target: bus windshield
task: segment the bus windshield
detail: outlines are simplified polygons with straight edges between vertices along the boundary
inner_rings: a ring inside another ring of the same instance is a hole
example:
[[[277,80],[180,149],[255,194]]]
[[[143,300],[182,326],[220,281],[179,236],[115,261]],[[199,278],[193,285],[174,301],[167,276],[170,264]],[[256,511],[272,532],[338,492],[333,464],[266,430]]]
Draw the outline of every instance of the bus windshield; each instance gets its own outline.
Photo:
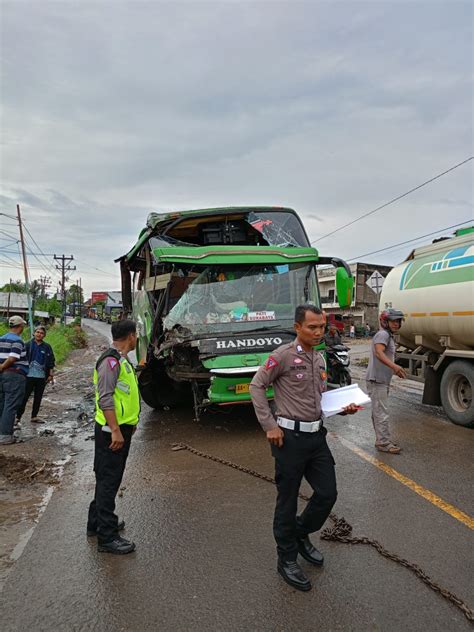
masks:
[[[293,326],[295,309],[299,304],[308,302],[319,305],[319,300],[314,265],[296,263],[287,265],[263,265],[203,266],[200,270],[194,267],[192,271],[181,271],[182,276],[187,280],[187,289],[178,299],[171,299],[169,313],[164,319],[164,328],[169,330],[178,325],[190,329],[194,333],[216,333],[222,331],[244,331],[282,328],[287,329]]]

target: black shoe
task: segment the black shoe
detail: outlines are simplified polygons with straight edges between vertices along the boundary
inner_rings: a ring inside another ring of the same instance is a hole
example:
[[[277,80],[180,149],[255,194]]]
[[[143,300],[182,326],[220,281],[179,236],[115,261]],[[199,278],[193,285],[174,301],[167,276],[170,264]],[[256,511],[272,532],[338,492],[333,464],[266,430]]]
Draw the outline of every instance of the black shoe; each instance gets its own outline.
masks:
[[[323,565],[324,559],[322,553],[313,546],[308,536],[298,540],[298,549],[299,553],[304,559],[313,564],[319,566]]]
[[[296,561],[285,561],[279,560],[277,567],[278,572],[288,584],[297,589],[303,591],[309,591],[312,587],[311,583],[304,573],[303,571]]]
[[[111,542],[105,543],[98,543],[98,551],[121,555],[130,553],[134,551],[136,547],[134,543],[123,538],[119,536]]]
[[[88,527],[87,530],[87,536],[89,537],[93,537],[97,535],[97,531],[96,529],[92,529]],[[122,521],[119,521],[117,527],[118,531],[120,531],[124,529],[125,528],[125,524],[124,520],[120,520]]]

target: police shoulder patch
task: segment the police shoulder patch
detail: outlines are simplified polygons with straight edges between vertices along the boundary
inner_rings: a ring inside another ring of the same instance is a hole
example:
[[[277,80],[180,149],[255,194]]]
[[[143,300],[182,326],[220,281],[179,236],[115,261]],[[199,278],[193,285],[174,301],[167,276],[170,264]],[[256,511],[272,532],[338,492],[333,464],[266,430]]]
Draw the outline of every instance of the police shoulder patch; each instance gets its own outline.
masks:
[[[110,370],[112,370],[119,364],[117,359],[112,357],[108,357],[107,360],[109,367]]]
[[[265,368],[267,369],[271,369],[279,365],[278,361],[272,356],[269,356],[266,363],[265,364]]]

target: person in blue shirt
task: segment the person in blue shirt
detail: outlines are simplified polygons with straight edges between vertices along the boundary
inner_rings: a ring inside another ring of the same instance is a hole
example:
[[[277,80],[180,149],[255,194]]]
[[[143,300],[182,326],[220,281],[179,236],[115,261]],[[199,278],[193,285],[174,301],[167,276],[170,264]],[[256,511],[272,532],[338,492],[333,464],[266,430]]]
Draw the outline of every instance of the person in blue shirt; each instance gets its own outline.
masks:
[[[21,316],[15,315],[9,318],[9,332],[0,337],[0,445],[12,444],[16,442],[13,431],[15,418],[24,396],[28,366],[25,345],[21,337],[24,328],[27,324]]]
[[[40,325],[35,328],[33,339],[26,343],[26,353],[29,364],[29,369],[23,401],[17,413],[17,423],[19,423],[24,412],[27,402],[33,392],[34,395],[30,421],[33,423],[45,423],[38,415],[42,399],[46,384],[53,380],[55,361],[54,353],[51,346],[44,341],[46,334],[46,328]]]

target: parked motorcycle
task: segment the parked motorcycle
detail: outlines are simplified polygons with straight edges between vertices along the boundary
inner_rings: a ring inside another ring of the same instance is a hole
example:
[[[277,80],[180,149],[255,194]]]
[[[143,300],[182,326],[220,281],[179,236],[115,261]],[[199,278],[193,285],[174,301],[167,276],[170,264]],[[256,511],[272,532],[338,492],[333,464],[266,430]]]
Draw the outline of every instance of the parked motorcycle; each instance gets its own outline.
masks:
[[[328,382],[331,384],[335,384],[341,386],[347,386],[351,384],[351,376],[349,370],[350,361],[349,352],[349,348],[343,345],[335,345],[331,347],[327,347],[326,351],[328,372]]]

